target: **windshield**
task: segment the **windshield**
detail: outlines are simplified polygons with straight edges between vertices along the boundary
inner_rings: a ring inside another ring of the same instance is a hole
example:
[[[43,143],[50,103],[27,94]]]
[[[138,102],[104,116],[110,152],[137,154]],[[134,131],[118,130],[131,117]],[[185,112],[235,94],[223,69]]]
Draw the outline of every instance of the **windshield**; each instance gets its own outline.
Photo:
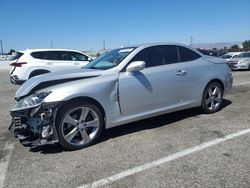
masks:
[[[92,69],[97,69],[104,70],[109,69],[115,67],[121,63],[135,48],[121,48],[113,50],[105,53],[88,64],[83,68]]]
[[[233,57],[235,58],[245,58],[250,57],[250,53],[242,53],[240,54]]]
[[[222,55],[221,58],[225,59],[229,59],[233,56],[226,54],[224,55]]]

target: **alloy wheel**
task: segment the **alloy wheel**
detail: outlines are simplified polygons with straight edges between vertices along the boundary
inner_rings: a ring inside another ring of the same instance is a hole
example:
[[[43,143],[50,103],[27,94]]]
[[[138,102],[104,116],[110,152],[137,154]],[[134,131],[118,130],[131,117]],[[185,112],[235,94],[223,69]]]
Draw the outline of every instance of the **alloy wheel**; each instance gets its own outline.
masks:
[[[207,107],[210,111],[215,111],[219,108],[222,101],[222,96],[221,89],[216,85],[211,85],[208,89],[206,94],[205,103]]]
[[[100,129],[100,121],[98,116],[96,112],[92,109],[88,107],[77,107],[72,109],[68,112],[66,113],[62,122],[62,130],[61,128],[62,135],[67,143],[68,143],[75,146],[80,146],[88,144],[88,143],[94,139],[97,134],[99,129]]]

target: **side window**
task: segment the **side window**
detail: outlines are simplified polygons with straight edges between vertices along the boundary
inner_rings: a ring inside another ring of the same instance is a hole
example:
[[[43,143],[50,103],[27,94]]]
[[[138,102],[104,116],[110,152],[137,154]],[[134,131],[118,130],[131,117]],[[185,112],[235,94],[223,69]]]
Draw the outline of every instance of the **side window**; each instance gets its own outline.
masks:
[[[61,60],[66,61],[72,61],[73,60],[70,54],[68,53],[70,52],[62,51],[61,54]]]
[[[177,46],[171,45],[158,45],[160,46],[155,46],[147,48],[138,53],[131,61],[145,61],[146,65],[146,67],[151,67],[169,64],[176,63],[180,62],[178,53]]]
[[[165,45],[164,47],[163,45],[164,51],[164,64],[171,64],[180,62],[179,56],[177,48],[177,46],[171,45]]]
[[[145,61],[146,65],[146,67],[152,67],[162,65],[164,64],[164,52],[162,48],[158,46],[154,46],[152,47],[151,47],[144,49],[137,54],[135,56],[131,61]]]
[[[47,51],[46,53],[45,51],[44,59],[49,60],[62,60],[62,53],[64,52],[56,51]]]
[[[30,54],[33,58],[40,59],[44,59],[44,56],[45,52],[33,52]]]
[[[69,55],[71,60],[74,61],[88,61],[88,57],[80,53],[76,52],[68,52],[68,56]]]
[[[184,47],[178,46],[179,54],[180,54],[180,58],[181,62],[183,62],[192,61],[197,59],[201,57],[200,55],[193,51],[189,49]]]

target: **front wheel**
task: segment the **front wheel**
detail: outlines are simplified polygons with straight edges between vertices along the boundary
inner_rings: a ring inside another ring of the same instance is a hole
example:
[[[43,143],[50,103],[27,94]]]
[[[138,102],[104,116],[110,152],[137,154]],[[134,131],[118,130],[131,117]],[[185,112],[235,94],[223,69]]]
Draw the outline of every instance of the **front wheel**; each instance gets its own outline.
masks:
[[[56,127],[58,132],[59,140],[60,145],[70,150],[82,149],[94,143],[99,137],[102,131],[104,124],[103,117],[101,112],[97,106],[86,101],[82,103],[73,102],[73,104],[68,105],[61,110],[58,115]]]
[[[222,87],[216,82],[211,82],[206,88],[203,95],[202,104],[202,108],[205,114],[206,113],[214,113],[221,109],[222,102],[222,98],[223,94]]]

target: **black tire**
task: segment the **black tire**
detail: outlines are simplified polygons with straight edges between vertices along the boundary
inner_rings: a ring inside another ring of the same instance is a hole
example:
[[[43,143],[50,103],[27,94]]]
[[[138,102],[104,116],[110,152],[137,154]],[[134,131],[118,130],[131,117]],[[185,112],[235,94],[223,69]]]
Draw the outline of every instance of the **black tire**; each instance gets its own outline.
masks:
[[[35,76],[37,76],[43,74],[50,73],[50,71],[44,70],[38,70],[31,72],[31,74],[29,76],[29,78],[31,78]]]
[[[74,101],[74,102],[63,105],[60,109],[57,116],[56,123],[56,127],[58,134],[59,140],[59,144],[65,148],[69,150],[75,150],[85,148],[93,144],[97,141],[101,134],[104,126],[104,119],[102,114],[100,110],[97,106],[93,104],[88,101]],[[94,132],[88,135],[91,131],[89,131],[90,127],[87,127],[87,124],[91,122],[95,122],[95,118],[93,118],[94,120],[91,120],[91,116],[96,116],[97,119],[98,117],[98,128],[94,129],[94,126],[90,129]],[[85,120],[83,124],[80,124],[79,121],[80,123],[81,116],[84,112],[83,113],[83,109],[90,109],[89,114],[86,115],[86,119],[90,119],[91,121],[86,122],[86,121]],[[77,125],[75,125],[68,123],[67,124],[69,115],[71,118],[71,114],[75,121],[76,119],[79,124]],[[71,141],[67,140],[69,133],[74,132],[73,129],[79,129],[76,131],[78,131],[72,139]],[[88,136],[90,140],[86,142],[85,141],[86,135]],[[91,138],[91,134],[93,133],[96,132],[93,137],[94,138]],[[78,116],[80,112],[80,116],[78,121],[78,117]],[[84,131],[80,126],[84,127]],[[83,132],[85,133],[84,135],[83,137]],[[80,139],[82,139],[81,143]]]
[[[208,84],[204,91],[202,101],[202,106],[201,106],[204,113],[209,114],[214,113],[220,110],[222,105],[223,99],[222,100],[223,95],[223,91],[221,85],[217,82],[212,82]],[[215,93],[215,88],[217,89]]]

